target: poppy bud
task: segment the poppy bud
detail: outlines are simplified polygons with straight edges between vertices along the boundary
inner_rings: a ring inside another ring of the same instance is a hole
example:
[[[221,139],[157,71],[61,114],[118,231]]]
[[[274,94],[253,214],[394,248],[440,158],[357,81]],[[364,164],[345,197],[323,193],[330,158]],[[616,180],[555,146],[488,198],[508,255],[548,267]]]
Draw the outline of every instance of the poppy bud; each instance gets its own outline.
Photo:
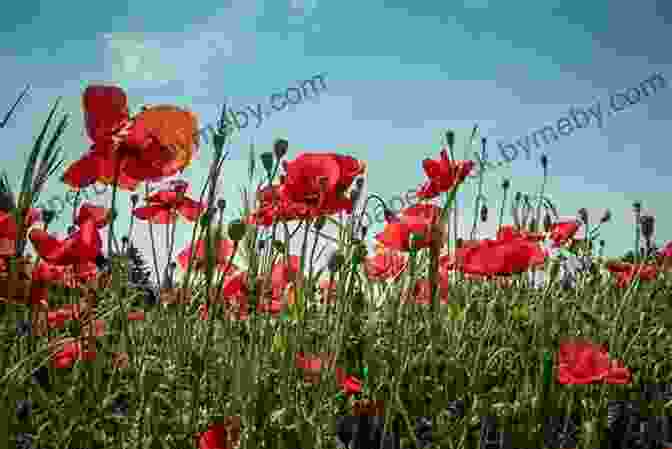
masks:
[[[42,211],[42,219],[45,224],[47,226],[52,222],[56,215],[56,211],[49,209],[47,209]]]
[[[266,240],[262,240],[264,239],[257,241],[257,245],[260,252],[264,250],[266,244]]]
[[[228,224],[228,232],[229,238],[235,242],[241,241],[244,237],[246,233],[247,229],[245,223],[239,220],[235,220]]]
[[[315,222],[314,224],[314,228],[318,231],[321,231],[324,227],[326,223],[326,218],[323,214],[322,216],[318,217]]]
[[[589,219],[589,215],[587,210],[586,208],[582,208],[578,210],[577,214],[579,218],[583,223],[587,223]]]
[[[506,191],[507,190],[510,188],[510,181],[509,179],[505,179],[502,184],[502,189]]]
[[[272,172],[274,164],[274,157],[273,153],[269,152],[265,152],[260,155],[260,157],[263,165],[265,169],[269,174],[269,176]]]
[[[650,240],[654,233],[655,217],[649,215],[645,215],[640,218],[640,222],[642,235],[646,240]]]
[[[633,211],[636,213],[634,214],[639,214],[641,210],[641,202],[639,201],[635,201],[633,204]]]
[[[217,208],[221,211],[219,212],[223,211],[226,207],[226,200],[222,198],[217,201]]]
[[[363,187],[365,182],[364,178],[360,177],[356,179],[355,184],[356,188],[360,190],[364,188]]]
[[[543,169],[546,169],[548,165],[548,158],[546,154],[542,154],[540,159],[541,165]]]
[[[455,141],[455,133],[451,130],[450,130],[446,132],[446,141],[449,148],[452,149],[453,146]]]
[[[514,197],[514,201],[519,202],[522,200],[522,194],[519,190],[515,195]]]
[[[599,242],[599,246],[602,247],[604,247],[606,243],[605,240],[601,239]]]
[[[606,210],[604,214],[600,220],[600,223],[606,223],[610,221],[611,219],[611,214],[610,210]]]
[[[552,227],[552,220],[550,214],[546,213],[544,217],[543,228],[544,226],[544,232],[550,232],[550,231]]]
[[[345,260],[344,256],[340,253],[336,251],[331,254],[327,264],[329,271],[333,273],[338,271],[345,261]]]
[[[366,236],[368,232],[368,227],[366,226],[362,226],[361,229],[361,237],[363,240]]]
[[[277,139],[274,143],[274,147],[273,149],[275,156],[278,160],[283,158],[287,153],[288,149],[288,141],[284,139]]]
[[[358,201],[361,196],[361,190],[356,188],[350,192],[350,199],[353,203],[354,206]]]
[[[139,199],[139,198],[138,194],[132,194],[130,198],[132,206],[134,206],[138,203]]]
[[[487,222],[488,216],[488,209],[486,205],[482,205],[480,212],[480,217],[482,222]]]

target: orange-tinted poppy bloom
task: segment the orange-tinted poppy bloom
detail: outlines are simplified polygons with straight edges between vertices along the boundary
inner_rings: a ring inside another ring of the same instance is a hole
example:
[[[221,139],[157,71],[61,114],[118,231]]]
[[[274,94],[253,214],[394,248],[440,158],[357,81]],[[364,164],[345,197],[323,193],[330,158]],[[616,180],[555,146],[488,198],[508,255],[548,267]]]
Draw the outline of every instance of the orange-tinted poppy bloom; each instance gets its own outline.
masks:
[[[195,116],[190,112],[173,106],[163,105],[148,108],[133,117],[129,115],[126,93],[120,88],[115,86],[103,86],[97,85],[86,87],[83,96],[84,117],[87,133],[93,144],[88,152],[81,158],[70,165],[64,173],[63,181],[75,189],[84,188],[96,182],[107,184],[114,183],[115,173],[118,165],[119,171],[118,186],[126,190],[134,190],[140,181],[155,180],[174,175],[188,166],[198,145],[198,125]]]

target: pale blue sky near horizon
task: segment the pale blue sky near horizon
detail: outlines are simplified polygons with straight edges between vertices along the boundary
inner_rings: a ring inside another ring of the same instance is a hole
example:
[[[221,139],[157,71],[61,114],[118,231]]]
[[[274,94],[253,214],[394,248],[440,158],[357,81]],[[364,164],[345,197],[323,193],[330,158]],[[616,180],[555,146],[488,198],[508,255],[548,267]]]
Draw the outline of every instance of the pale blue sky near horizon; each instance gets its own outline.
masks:
[[[635,87],[655,73],[672,80],[672,58],[662,43],[672,24],[672,4],[661,0],[645,0],[633,5],[604,0],[589,2],[550,0],[506,3],[489,0],[413,3],[390,0],[328,2],[324,0],[190,2],[185,4],[151,1],[90,4],[73,0],[67,10],[57,3],[34,0],[15,4],[0,17],[0,36],[9,44],[0,49],[0,65],[5,68],[0,110],[5,112],[28,82],[33,88],[6,128],[0,130],[6,149],[0,161],[17,185],[29,150],[50,107],[58,96],[71,119],[63,141],[68,162],[77,158],[90,146],[82,127],[81,93],[88,84],[113,83],[125,88],[134,112],[143,104],[172,104],[188,107],[198,115],[201,126],[214,122],[224,101],[235,109],[269,101],[269,97],[323,72],[327,88],[316,98],[269,115],[258,128],[250,124],[233,140],[231,161],[225,165],[222,192],[229,202],[231,218],[238,212],[239,186],[247,184],[247,148],[254,141],[257,153],[270,150],[274,138],[286,138],[290,143],[290,158],[303,151],[330,151],[350,154],[368,162],[368,190],[387,198],[423,183],[421,160],[438,157],[445,131],[453,128],[466,135],[477,122],[482,136],[487,137],[489,158],[501,161],[497,143],[508,144],[566,116],[571,107],[586,108],[598,101],[605,110],[611,95]],[[512,180],[512,191],[537,192],[542,181],[538,159],[543,150],[550,159],[550,179],[545,190],[567,218],[584,206],[597,218],[608,207],[615,218],[603,228],[607,255],[620,255],[633,246],[632,202],[638,200],[657,217],[657,239],[661,244],[672,239],[672,209],[670,205],[671,156],[664,146],[672,115],[668,107],[672,93],[669,85],[605,120],[601,129],[592,123],[532,152],[532,161],[522,155],[509,166],[488,174],[485,186],[493,213],[481,236],[492,235],[501,196],[499,186],[505,177]],[[212,150],[203,144],[199,158],[184,174],[199,193]],[[469,231],[476,180],[470,181],[457,202],[465,209],[461,230]],[[43,199],[66,192],[55,178]],[[181,226],[176,247],[181,248],[192,235]],[[66,213],[55,228],[64,232]],[[127,226],[127,211],[117,228]]]

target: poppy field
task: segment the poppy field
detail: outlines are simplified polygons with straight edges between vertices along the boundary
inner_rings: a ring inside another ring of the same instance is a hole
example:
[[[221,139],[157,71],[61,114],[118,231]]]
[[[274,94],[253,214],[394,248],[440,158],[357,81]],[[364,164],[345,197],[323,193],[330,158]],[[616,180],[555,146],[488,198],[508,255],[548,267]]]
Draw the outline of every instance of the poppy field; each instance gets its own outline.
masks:
[[[19,189],[12,188],[5,174],[0,183],[0,440],[15,448],[74,449],[393,448],[492,449],[653,448],[672,447],[671,407],[672,244],[656,243],[655,217],[642,213],[642,203],[625,204],[635,216],[632,251],[616,260],[603,257],[600,230],[613,219],[610,211],[592,218],[585,209],[566,216],[545,189],[552,165],[544,154],[540,159],[540,192],[517,192],[515,179],[503,180],[498,205],[491,210],[463,193],[462,186],[472,181],[481,187],[488,170],[478,170],[482,160],[456,160],[455,135],[449,130],[435,158],[418,162],[427,179],[414,189],[416,202],[396,212],[378,195],[364,193],[367,171],[377,169],[347,154],[304,152],[281,138],[262,154],[249,153],[249,185],[243,188],[239,218],[224,222],[233,200],[217,197],[216,188],[224,177],[232,128],[223,115],[212,136],[209,176],[202,191],[196,193],[180,175],[190,164],[199,146],[199,121],[193,112],[171,105],[153,105],[132,114],[125,91],[113,85],[89,85],[82,94],[82,112],[90,148],[74,161],[64,161],[58,143],[67,126],[67,118],[57,119],[58,103],[51,110],[30,152]],[[75,192],[100,184],[111,188],[111,205],[103,207],[75,198],[75,212],[67,229],[53,229],[54,211],[36,208],[47,180],[55,176]],[[151,236],[167,235],[168,266],[138,250],[132,229],[149,226]],[[458,199],[476,204],[471,235],[457,235]],[[382,203],[386,227],[372,236],[364,212],[371,201]],[[175,249],[176,222],[192,223],[190,245]],[[497,234],[477,239],[479,225],[495,220]],[[130,227],[116,220],[120,208],[132,210]],[[130,204],[119,200],[120,191],[132,192]],[[328,264],[315,263],[329,245]]]

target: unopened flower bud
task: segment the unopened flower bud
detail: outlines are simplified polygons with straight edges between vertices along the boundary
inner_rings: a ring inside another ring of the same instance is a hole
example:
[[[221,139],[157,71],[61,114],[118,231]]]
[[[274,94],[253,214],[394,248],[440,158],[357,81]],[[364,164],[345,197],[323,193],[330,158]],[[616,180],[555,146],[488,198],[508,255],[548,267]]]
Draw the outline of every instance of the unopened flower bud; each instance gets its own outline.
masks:
[[[583,223],[587,223],[589,219],[589,215],[587,210],[586,208],[582,208],[578,210],[578,216]]]
[[[278,160],[282,159],[287,153],[288,149],[288,141],[284,139],[277,139],[274,143],[274,145],[273,150],[275,155]]]
[[[650,240],[654,233],[655,217],[649,215],[645,215],[640,218],[640,222],[642,235],[646,240]]]
[[[269,174],[272,172],[274,164],[274,157],[273,153],[269,152],[265,152],[260,155],[260,157],[263,165],[265,169]]]
[[[482,222],[487,222],[488,216],[488,209],[486,205],[482,205],[480,212],[480,217]]]
[[[245,223],[240,220],[235,220],[228,224],[228,233],[229,237],[232,241],[237,242],[241,241],[244,237],[246,233],[247,229]]]
[[[362,177],[360,177],[356,179],[355,184],[356,188],[360,190],[363,189],[364,183],[365,183],[365,179]]]
[[[642,206],[640,201],[635,201],[633,204],[633,211],[636,213],[634,214],[639,214]]]
[[[542,168],[546,169],[548,165],[548,158],[546,154],[542,154],[540,158],[540,161]]]
[[[47,226],[52,222],[56,215],[56,211],[49,209],[47,209],[42,211],[42,220]]]
[[[607,209],[603,215],[600,220],[600,223],[606,223],[610,221],[611,219],[611,214],[610,210]]]
[[[451,130],[450,130],[446,132],[446,141],[449,148],[452,149],[453,146],[455,141],[455,133]]]
[[[223,211],[226,207],[226,200],[222,198],[217,201],[217,208],[221,211],[219,212]]]
[[[134,206],[138,203],[139,199],[139,195],[137,194],[132,194],[130,198],[132,206]]]
[[[502,183],[502,189],[506,191],[507,190],[510,188],[510,181],[509,179],[505,179]]]

